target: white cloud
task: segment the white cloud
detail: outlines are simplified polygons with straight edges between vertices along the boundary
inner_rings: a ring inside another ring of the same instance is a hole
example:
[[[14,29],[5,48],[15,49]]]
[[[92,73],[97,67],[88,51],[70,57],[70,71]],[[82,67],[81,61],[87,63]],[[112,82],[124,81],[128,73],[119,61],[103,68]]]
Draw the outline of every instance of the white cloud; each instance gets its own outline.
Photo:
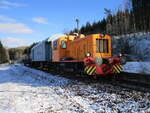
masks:
[[[45,18],[41,17],[36,17],[31,19],[33,20],[33,21],[40,24],[48,24],[48,23]]]
[[[7,6],[1,6],[0,4],[0,9],[9,9],[9,7]]]
[[[0,23],[0,33],[7,33],[20,34],[29,34],[33,32],[33,30],[24,24],[20,23]]]
[[[0,0],[0,9],[8,9],[12,7],[20,7],[25,6],[25,4],[16,2],[14,2],[6,0]]]
[[[2,38],[1,41],[4,46],[7,47],[11,48],[23,46],[28,46],[32,43],[26,41],[25,39],[19,38],[5,37],[7,38]]]
[[[0,15],[0,21],[5,21],[9,22],[7,21],[11,22],[15,22],[16,20],[12,18],[10,18],[4,15]]]

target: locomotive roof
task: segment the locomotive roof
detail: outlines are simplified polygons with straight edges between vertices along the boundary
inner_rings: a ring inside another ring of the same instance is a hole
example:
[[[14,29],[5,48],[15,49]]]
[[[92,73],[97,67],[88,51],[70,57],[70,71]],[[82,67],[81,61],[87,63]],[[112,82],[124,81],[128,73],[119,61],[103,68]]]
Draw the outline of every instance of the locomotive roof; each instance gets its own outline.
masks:
[[[48,42],[53,41],[60,38],[60,37],[65,36],[67,35],[61,34],[56,34],[54,35],[53,35],[49,37],[47,37],[49,38],[45,40]]]

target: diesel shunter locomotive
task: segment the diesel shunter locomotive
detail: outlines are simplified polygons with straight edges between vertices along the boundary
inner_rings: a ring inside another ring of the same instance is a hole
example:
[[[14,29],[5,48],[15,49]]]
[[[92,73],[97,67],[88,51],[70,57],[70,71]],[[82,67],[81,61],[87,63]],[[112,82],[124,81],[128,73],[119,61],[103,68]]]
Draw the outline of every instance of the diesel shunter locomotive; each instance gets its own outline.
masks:
[[[57,34],[59,35],[54,35],[43,41],[34,46],[31,50],[31,58],[30,62],[28,62],[31,66],[40,68],[53,69],[64,71],[70,71],[78,73],[83,73],[83,72],[88,75],[95,75],[93,76],[120,73],[123,69],[122,65],[126,62],[120,53],[117,57],[112,57],[112,46],[111,37],[108,35],[97,34],[93,34],[86,36],[82,35],[84,34],[67,35]]]

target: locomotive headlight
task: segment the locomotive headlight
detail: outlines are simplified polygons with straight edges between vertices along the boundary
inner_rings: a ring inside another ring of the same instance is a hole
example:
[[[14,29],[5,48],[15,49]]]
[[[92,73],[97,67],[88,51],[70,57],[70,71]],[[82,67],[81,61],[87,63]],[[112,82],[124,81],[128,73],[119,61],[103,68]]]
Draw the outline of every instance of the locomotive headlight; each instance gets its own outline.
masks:
[[[99,66],[103,63],[103,59],[101,57],[97,57],[95,60],[95,64],[98,66]]]
[[[120,53],[117,55],[120,57],[124,56]]]
[[[120,63],[124,65],[125,63],[126,65],[126,58],[123,54],[119,53],[118,56],[119,58],[120,56]]]
[[[86,56],[89,57],[91,56],[91,53],[87,52],[89,53],[86,53]]]

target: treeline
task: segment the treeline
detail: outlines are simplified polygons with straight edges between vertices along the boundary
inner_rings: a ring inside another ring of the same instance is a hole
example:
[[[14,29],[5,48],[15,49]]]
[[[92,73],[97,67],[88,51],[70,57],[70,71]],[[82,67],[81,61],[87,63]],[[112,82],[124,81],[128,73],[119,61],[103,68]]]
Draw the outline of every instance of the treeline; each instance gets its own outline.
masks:
[[[33,44],[27,47],[22,47],[10,48],[8,49],[4,48],[4,47],[0,41],[0,64],[12,61],[22,61],[25,56],[29,57],[31,56],[29,56],[31,52],[31,48],[37,44],[38,43],[33,43]]]
[[[27,48],[30,48],[28,47],[23,47],[11,48],[7,49],[3,46],[1,42],[0,43],[0,64],[9,62],[10,61],[20,60],[19,59],[21,60],[24,56],[26,53],[27,52],[25,52]]]
[[[115,13],[111,11],[112,10],[105,8],[104,11],[105,15],[106,13],[106,18],[103,19],[97,22],[91,23],[87,22],[85,26],[83,26],[78,30],[79,29],[75,29],[71,31],[70,30],[70,34],[73,34],[74,32],[78,32],[86,35],[96,33],[106,33],[112,35],[119,35],[132,33],[139,32],[150,32],[150,0],[124,0],[126,1],[124,5],[126,7],[123,9],[119,8]]]
[[[16,48],[12,48],[8,49],[9,53],[10,60],[17,60],[22,58],[23,56],[24,58],[24,50],[28,47],[18,47]]]
[[[1,42],[0,43],[0,64],[5,63],[9,61],[9,55],[8,50],[4,48]]]

